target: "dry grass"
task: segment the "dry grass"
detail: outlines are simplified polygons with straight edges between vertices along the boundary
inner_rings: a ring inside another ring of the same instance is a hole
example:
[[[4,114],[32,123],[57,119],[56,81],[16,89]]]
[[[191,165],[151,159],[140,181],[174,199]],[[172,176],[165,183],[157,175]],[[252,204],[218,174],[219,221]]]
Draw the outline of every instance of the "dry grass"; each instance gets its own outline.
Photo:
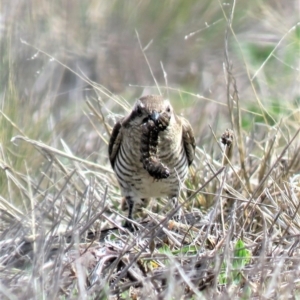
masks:
[[[131,107],[125,99],[131,99],[142,90],[142,82],[134,92],[118,85],[128,77],[113,79],[109,76],[98,85],[84,71],[72,67],[72,58],[64,60],[44,38],[40,43],[22,42],[27,52],[38,53],[42,61],[51,60],[57,64],[52,70],[47,62],[44,74],[37,78],[32,89],[23,93],[23,86],[17,84],[15,63],[21,54],[11,47],[15,38],[13,24],[7,29],[6,39],[2,36],[2,47],[8,51],[5,62],[8,70],[1,98],[0,191],[0,294],[3,299],[238,299],[296,299],[300,294],[300,211],[300,163],[299,56],[290,49],[299,50],[299,24],[278,28],[276,44],[265,32],[264,45],[272,44],[272,50],[255,55],[261,45],[245,47],[255,30],[235,31],[235,18],[242,19],[237,3],[233,2],[227,10],[226,6],[208,6],[205,11],[215,22],[221,17],[225,43],[220,46],[213,42],[218,58],[222,48],[225,54],[214,64],[209,53],[205,56],[210,63],[210,70],[191,72],[179,80],[176,76],[176,68],[188,60],[174,63],[173,69],[164,61],[159,67],[170,72],[171,78],[160,75],[152,57],[142,45],[135,44],[140,62],[146,59],[159,88],[172,99],[180,99],[174,106],[189,116],[197,137],[196,158],[186,183],[187,187],[180,200],[181,219],[173,218],[177,211],[171,207],[166,199],[155,201],[138,216],[137,231],[131,234],[121,226],[124,219],[120,206],[120,193],[116,179],[107,161],[107,143],[111,129],[116,119]],[[88,90],[84,104],[78,102],[67,117],[64,111],[71,106],[57,102],[62,93],[63,78],[57,83],[54,76],[47,82],[46,75],[52,72],[61,76],[60,67],[80,81],[81,89],[72,81],[67,87],[67,98],[73,89]],[[274,8],[260,3],[261,13],[272,24],[279,24],[280,14],[288,14],[292,9],[274,0]],[[33,10],[32,19],[40,19],[43,11],[48,13],[47,22],[60,24],[64,19],[52,12],[58,7],[45,4]],[[150,29],[138,34],[142,41],[147,36],[154,36],[164,28],[162,39],[176,40],[176,34],[168,34],[162,17]],[[75,23],[68,40],[75,53],[85,52],[80,48],[89,38],[78,33],[82,28]],[[101,11],[116,15],[124,21],[124,16],[132,10],[130,4],[117,11],[114,0]],[[91,28],[97,26],[96,1],[91,1],[87,8]],[[201,83],[208,88],[200,96],[197,85],[199,77],[217,77],[214,83]],[[205,5],[194,5],[190,11],[192,20],[197,20],[196,15]],[[164,17],[168,20],[179,13],[173,5]],[[148,5],[141,3],[138,11],[146,16]],[[140,69],[136,67],[132,82],[138,82]],[[192,23],[181,27],[174,21],[173,26],[184,32]],[[55,38],[55,46],[64,40],[60,32]],[[79,15],[76,4],[69,14]],[[201,57],[195,38],[195,53]],[[116,51],[113,41],[107,48]],[[257,13],[258,9],[252,7],[249,12]],[[178,22],[187,19],[181,14]],[[253,29],[260,24],[251,23]],[[17,17],[19,8],[13,12]],[[49,31],[58,27],[49,26]],[[24,84],[30,86],[28,78]],[[189,35],[194,38],[200,33]]]

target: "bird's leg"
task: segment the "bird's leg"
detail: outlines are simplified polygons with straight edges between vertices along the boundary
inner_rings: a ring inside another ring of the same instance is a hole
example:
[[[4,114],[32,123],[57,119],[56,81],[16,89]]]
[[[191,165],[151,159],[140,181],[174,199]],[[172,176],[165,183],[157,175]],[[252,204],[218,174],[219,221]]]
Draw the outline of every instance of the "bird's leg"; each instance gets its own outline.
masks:
[[[125,198],[127,203],[128,209],[128,218],[129,220],[126,220],[125,225],[124,223],[124,227],[128,228],[130,231],[134,231],[135,227],[134,226],[130,220],[134,220],[133,219],[133,215],[134,201],[131,196],[126,196]]]
[[[134,202],[131,196],[127,196],[126,199],[128,207],[128,217],[129,219],[133,219],[133,215],[132,217],[133,214]]]

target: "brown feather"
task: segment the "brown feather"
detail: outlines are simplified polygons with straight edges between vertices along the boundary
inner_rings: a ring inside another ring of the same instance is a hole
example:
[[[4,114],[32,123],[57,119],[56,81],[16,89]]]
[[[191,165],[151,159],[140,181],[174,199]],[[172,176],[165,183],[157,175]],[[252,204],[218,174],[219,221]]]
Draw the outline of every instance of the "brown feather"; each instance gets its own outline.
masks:
[[[114,163],[120,147],[122,139],[122,132],[121,134],[122,125],[124,118],[122,118],[117,122],[113,128],[110,139],[109,144],[109,158],[112,168],[114,168]]]
[[[182,135],[184,146],[186,153],[189,165],[191,165],[194,159],[195,155],[195,151],[196,145],[193,130],[189,122],[184,118],[179,116],[178,118],[179,118],[182,124]]]

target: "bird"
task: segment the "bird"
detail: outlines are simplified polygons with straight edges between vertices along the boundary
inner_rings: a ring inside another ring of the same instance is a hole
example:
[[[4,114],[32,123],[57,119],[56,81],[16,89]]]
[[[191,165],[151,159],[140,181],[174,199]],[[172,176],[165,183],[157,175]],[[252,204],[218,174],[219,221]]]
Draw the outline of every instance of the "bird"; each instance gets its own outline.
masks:
[[[128,207],[128,218],[125,223],[125,227],[132,229],[133,212],[135,208],[147,206],[151,198],[167,197],[176,203],[183,183],[188,173],[188,170],[194,159],[195,155],[195,139],[193,130],[188,120],[183,117],[176,114],[169,100],[160,95],[148,95],[137,99],[130,113],[121,119],[114,126],[110,138],[108,148],[109,159],[118,181],[120,187],[121,193],[125,200]]]

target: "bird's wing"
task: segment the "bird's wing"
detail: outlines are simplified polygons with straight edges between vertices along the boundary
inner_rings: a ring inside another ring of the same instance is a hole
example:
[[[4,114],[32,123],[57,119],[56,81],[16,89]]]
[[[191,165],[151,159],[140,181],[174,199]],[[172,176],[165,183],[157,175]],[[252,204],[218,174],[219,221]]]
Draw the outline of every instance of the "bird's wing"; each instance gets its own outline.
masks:
[[[114,166],[115,160],[119,150],[122,140],[122,131],[121,133],[122,123],[124,118],[123,118],[117,122],[114,126],[112,131],[109,143],[108,151],[109,153],[109,158],[112,168],[114,168]]]
[[[195,155],[195,149],[196,145],[194,135],[193,130],[190,124],[185,118],[181,117],[179,117],[181,121],[182,125],[182,135],[184,146],[188,161],[188,164],[191,165],[194,159]]]

